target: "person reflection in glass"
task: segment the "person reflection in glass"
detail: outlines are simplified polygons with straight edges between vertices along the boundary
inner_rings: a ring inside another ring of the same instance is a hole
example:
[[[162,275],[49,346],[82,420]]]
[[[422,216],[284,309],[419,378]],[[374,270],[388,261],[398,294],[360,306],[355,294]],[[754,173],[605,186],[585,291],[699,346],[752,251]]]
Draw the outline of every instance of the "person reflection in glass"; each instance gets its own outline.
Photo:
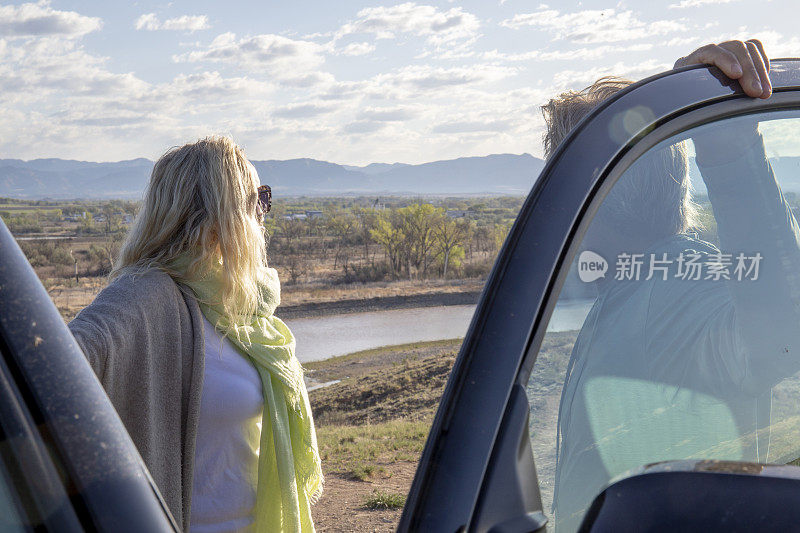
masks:
[[[800,240],[797,223],[775,179],[754,117],[724,120],[690,134],[716,222],[719,247],[696,237],[698,207],[693,203],[686,149],[683,142],[653,148],[630,167],[609,192],[588,229],[580,249],[593,251],[608,261],[608,273],[597,281],[598,296],[579,333],[570,358],[559,410],[554,509],[557,530],[576,530],[590,502],[612,478],[629,469],[662,460],[697,458],[766,461],[769,456],[771,386],[799,370],[798,307],[800,300]],[[703,47],[677,62],[676,67],[700,63],[715,65],[728,77],[738,79],[747,96],[765,98],[770,97],[769,61],[759,41],[734,41]],[[573,126],[595,106],[632,82],[605,78],[580,93],[565,93],[543,107],[548,129],[544,142],[548,158]],[[701,273],[687,273],[689,260],[702,267]],[[631,259],[640,261],[638,272],[631,268]]]

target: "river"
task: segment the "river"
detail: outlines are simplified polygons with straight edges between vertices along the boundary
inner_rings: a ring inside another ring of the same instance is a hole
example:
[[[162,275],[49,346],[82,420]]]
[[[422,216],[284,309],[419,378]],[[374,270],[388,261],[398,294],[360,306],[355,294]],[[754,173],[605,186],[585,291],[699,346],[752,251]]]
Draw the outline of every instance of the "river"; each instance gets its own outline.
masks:
[[[426,341],[461,338],[465,335],[475,309],[472,305],[403,309],[286,320],[297,340],[296,355],[301,362],[310,362],[378,347]],[[563,331],[579,329],[593,301],[573,301],[557,305],[546,331]]]

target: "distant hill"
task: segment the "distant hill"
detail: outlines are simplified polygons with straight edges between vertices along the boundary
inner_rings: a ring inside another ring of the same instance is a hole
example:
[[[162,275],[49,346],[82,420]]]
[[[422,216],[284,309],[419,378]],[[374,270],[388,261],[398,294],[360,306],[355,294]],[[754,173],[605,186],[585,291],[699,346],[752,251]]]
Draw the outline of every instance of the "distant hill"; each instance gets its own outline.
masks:
[[[0,196],[31,199],[52,198],[130,198],[140,196],[148,180],[154,163],[142,158],[133,160],[110,163],[97,163],[56,159],[41,159],[26,161],[11,159],[0,159]]]
[[[413,165],[401,163],[373,163],[362,167],[337,164],[308,158],[285,160],[253,161],[262,183],[270,184],[276,194],[282,196],[313,196],[389,194],[413,196],[434,195],[527,194],[543,167],[543,161],[528,154],[497,154],[480,157],[467,157]],[[146,186],[154,163],[147,159],[141,158],[127,161],[99,163],[57,159],[39,159],[28,161],[16,159],[0,159],[0,196],[27,199],[98,198],[140,198]],[[800,193],[800,157],[779,157],[770,160],[781,187],[787,192]],[[705,194],[706,190],[698,169],[691,157],[690,174],[696,193]]]
[[[530,155],[499,154],[480,157],[469,157],[412,165],[400,163],[389,164],[375,163],[363,167],[349,166],[311,159],[253,161],[262,183],[270,184],[277,195],[288,196],[306,195],[373,194],[424,195],[431,194],[527,194],[543,166],[543,161]],[[139,198],[146,187],[154,162],[141,158],[128,161],[98,163],[56,159],[39,159],[28,161],[16,159],[0,159],[0,196],[29,199],[58,198]]]

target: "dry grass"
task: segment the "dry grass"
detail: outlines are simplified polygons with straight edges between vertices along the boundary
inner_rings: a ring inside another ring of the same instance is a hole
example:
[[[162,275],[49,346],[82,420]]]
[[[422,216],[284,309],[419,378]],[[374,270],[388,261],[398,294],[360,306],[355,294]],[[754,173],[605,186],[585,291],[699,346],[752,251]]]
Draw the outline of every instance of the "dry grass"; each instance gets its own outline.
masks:
[[[356,379],[367,374],[383,371],[392,373],[396,371],[398,365],[407,359],[418,360],[434,356],[454,353],[460,348],[462,339],[448,339],[444,340],[420,342],[365,350],[323,360],[305,363],[303,365],[308,375],[318,382],[325,382],[337,380]]]
[[[455,339],[373,349],[306,365],[307,371],[320,380],[343,379],[340,383],[310,392],[326,483],[322,499],[312,510],[319,531],[394,531],[430,428],[434,413],[461,342]]]
[[[379,491],[374,491],[373,494],[366,498],[363,506],[368,509],[372,509],[376,510],[381,509],[400,509],[404,506],[406,498],[404,494],[394,493],[390,493]]]
[[[417,463],[421,453],[437,406],[461,341],[456,339],[374,349],[307,365],[314,375],[321,374],[326,379],[343,379],[340,383],[311,392],[310,399],[317,428],[317,434],[325,471],[355,480],[377,482],[390,476],[391,466],[401,462]]]
[[[65,279],[55,280],[49,279],[45,280],[45,285],[51,298],[64,319],[68,322],[77,315],[79,311],[91,303],[95,297],[106,284],[106,278],[95,278],[81,278],[80,283],[75,283],[74,279],[64,280]]]
[[[372,424],[394,420],[414,421],[431,418],[436,409],[454,361],[460,341],[439,341],[432,346],[421,343],[397,349],[388,348],[364,352],[340,359],[335,368],[339,369],[338,376],[330,370],[322,374],[324,380],[343,379],[340,383],[313,391],[312,398],[315,419],[318,424],[329,425],[349,425]],[[355,376],[347,377],[341,374],[349,371],[349,367],[355,367]],[[375,361],[357,369],[357,361]],[[370,372],[365,371],[372,365],[378,368]]]
[[[386,466],[399,461],[416,462],[420,455],[431,424],[431,418],[416,421],[394,420],[382,423],[358,426],[317,424],[317,436],[325,472],[341,474],[354,480],[365,481],[379,480],[386,477]]]

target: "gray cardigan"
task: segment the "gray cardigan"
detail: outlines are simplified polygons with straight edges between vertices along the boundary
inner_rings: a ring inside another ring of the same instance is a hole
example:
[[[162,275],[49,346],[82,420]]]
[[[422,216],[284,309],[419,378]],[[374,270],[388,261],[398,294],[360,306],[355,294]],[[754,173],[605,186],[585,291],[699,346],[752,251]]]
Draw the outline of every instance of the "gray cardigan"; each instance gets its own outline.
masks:
[[[93,302],[79,313],[69,326],[123,422],[179,526],[188,531],[190,512],[194,453],[204,369],[203,315],[189,288],[181,289],[167,273],[153,269],[135,276],[125,274],[116,279],[100,292]]]

